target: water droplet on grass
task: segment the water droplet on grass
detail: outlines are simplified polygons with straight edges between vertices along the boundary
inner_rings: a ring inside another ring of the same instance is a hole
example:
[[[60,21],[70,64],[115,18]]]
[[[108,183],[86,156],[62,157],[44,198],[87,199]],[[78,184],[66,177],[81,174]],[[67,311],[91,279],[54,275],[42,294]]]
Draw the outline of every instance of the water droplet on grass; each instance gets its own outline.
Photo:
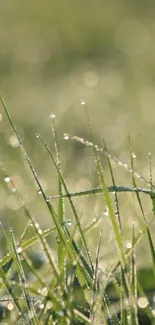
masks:
[[[67,220],[67,225],[70,226],[72,225],[72,221],[71,220]]]
[[[133,248],[132,247],[132,243],[131,242],[127,242],[126,244],[126,248],[129,249]]]
[[[4,180],[7,184],[8,183],[10,182],[10,177],[6,176],[5,175]]]
[[[18,147],[19,146],[19,142],[16,136],[17,135],[12,134],[14,135],[10,136],[9,141],[10,145],[13,147]]]
[[[39,309],[43,309],[44,308],[44,304],[43,303],[39,305]]]
[[[136,158],[137,157],[135,153],[133,151],[132,156],[132,158]]]
[[[139,301],[137,302],[139,307],[142,308],[142,309],[147,307],[148,303],[148,301],[146,297],[141,297],[137,300]]]
[[[22,248],[20,247],[17,248],[17,253],[21,253],[22,252]]]
[[[42,193],[42,191],[40,190],[38,190],[38,194],[41,195]]]
[[[58,244],[61,242],[61,241],[60,237],[57,236],[56,240]]]
[[[106,216],[110,215],[109,214],[109,210],[110,209],[106,208],[104,214]]]
[[[69,139],[69,135],[65,133],[64,134],[64,140],[68,140]]]
[[[50,117],[51,119],[55,119],[56,117],[56,115],[52,113],[51,112]]]
[[[36,134],[36,138],[40,138],[40,136],[37,132]]]
[[[82,99],[81,101],[81,105],[85,105],[85,100]]]
[[[12,302],[9,302],[7,306],[7,307],[9,311],[13,310],[14,306]]]

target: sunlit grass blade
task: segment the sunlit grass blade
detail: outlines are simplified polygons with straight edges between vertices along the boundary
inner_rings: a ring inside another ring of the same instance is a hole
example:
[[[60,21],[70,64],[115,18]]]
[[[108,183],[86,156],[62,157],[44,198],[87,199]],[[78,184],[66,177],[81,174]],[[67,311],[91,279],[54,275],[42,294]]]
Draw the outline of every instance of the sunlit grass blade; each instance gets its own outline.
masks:
[[[144,221],[146,226],[148,239],[149,243],[150,251],[151,252],[153,268],[154,274],[155,276],[155,251],[154,246],[150,232],[148,225],[147,219],[143,208],[139,193],[137,191],[136,193],[137,201],[138,201],[141,211]],[[131,148],[131,140],[129,135],[130,156],[131,158],[131,165],[132,171],[134,168],[134,164]],[[136,188],[136,182],[134,173],[132,173],[132,177],[133,187]],[[153,185],[152,184],[152,178],[151,181],[151,189]]]
[[[151,325],[155,325],[155,320],[154,313],[151,306],[150,305],[148,300],[145,294],[141,284],[140,285],[139,281],[137,281],[137,287],[139,295],[139,296],[143,298],[143,304],[144,304],[142,308],[143,308],[143,311],[144,309],[150,321],[150,323]]]
[[[36,172],[26,151],[22,143],[18,133],[8,110],[5,102],[2,96],[0,94],[0,99],[2,103],[5,112],[7,116],[14,133],[17,139],[18,139],[19,145],[23,155],[27,162],[35,180],[38,186],[44,200],[45,201],[50,213],[52,216],[59,232],[61,237],[63,237],[63,241],[67,244],[67,238],[66,240],[65,234],[59,220],[57,218],[53,208],[47,199],[43,189],[39,181],[39,179]],[[26,207],[26,212],[32,223],[37,233],[44,252],[47,257],[48,260],[50,265],[53,270],[56,277],[57,278],[59,278],[57,269],[53,262],[51,257],[50,250],[45,240],[46,239],[41,236],[40,230],[40,226],[38,230],[37,228],[34,219],[30,213]],[[73,253],[70,247],[70,254],[73,258]]]
[[[71,209],[75,218],[78,228],[80,234],[83,241],[84,246],[86,250],[88,257],[92,270],[93,270],[93,266],[89,250],[88,249],[84,234],[83,233],[83,232],[79,219],[76,209],[70,196],[69,197],[69,192],[67,188],[67,186],[65,182],[61,172],[58,167],[56,162],[51,151],[48,146],[42,138],[40,135],[39,137],[42,143],[46,149],[52,159],[52,160],[57,171],[61,180],[65,191],[68,195],[68,199],[71,207]]]
[[[98,153],[96,152],[96,164],[98,173],[100,180],[101,185],[102,187],[105,200],[109,212],[109,216],[111,223],[112,227],[115,238],[115,240],[118,250],[122,267],[125,271],[126,265],[126,260],[123,247],[122,239],[119,228],[117,219],[116,218],[115,213],[113,208],[112,203],[107,187],[103,170],[101,166],[100,160],[98,156]],[[96,150],[96,148],[94,149]]]
[[[139,325],[138,322],[138,316],[137,299],[137,275],[136,258],[136,254],[134,245],[135,239],[135,223],[133,218],[132,235],[132,245],[133,249],[132,250],[131,259],[129,259],[130,267],[130,281],[131,291],[133,299],[134,304],[131,307],[131,323],[134,325]]]
[[[27,162],[35,180],[38,186],[44,200],[45,201],[50,213],[52,216],[58,231],[64,243],[67,248],[72,261],[76,261],[76,256],[74,253],[70,243],[67,241],[66,234],[56,214],[53,208],[48,199],[47,199],[36,172],[26,151],[21,141],[18,133],[13,122],[11,117],[4,100],[2,96],[0,94],[0,99],[2,103],[5,112],[7,116],[14,133],[18,141],[21,150],[23,155]],[[49,253],[49,248],[47,248],[47,244],[44,237],[43,239],[40,233],[40,227],[39,229],[39,233],[38,231],[34,221],[33,218],[31,220],[35,230],[37,233],[40,241],[42,245],[43,250],[47,256],[50,265],[54,272],[56,277],[58,276],[58,273]],[[72,202],[70,198],[70,203],[73,210],[75,214],[77,223],[80,226],[79,229],[83,238],[85,247],[87,251],[89,260],[90,260],[91,268],[93,268],[90,255],[88,250],[78,218],[76,211]],[[85,278],[80,270],[77,265],[79,280],[84,286],[85,280]],[[55,165],[58,171],[58,173],[62,181],[64,187],[64,189],[66,184],[65,184],[58,167],[54,160]],[[31,216],[26,208],[26,213],[28,213],[28,217],[30,217]]]
[[[11,285],[10,285],[8,280],[1,266],[0,268],[0,276],[3,282],[3,283],[5,286],[9,295],[14,303],[14,304],[16,307],[19,315],[22,315],[22,310],[20,306],[19,302],[13,290]]]
[[[155,191],[143,188],[137,188],[139,187],[134,188],[127,186],[121,186],[117,185],[113,186],[113,185],[111,186],[107,186],[107,190],[111,193],[111,192],[124,193],[142,193],[146,194],[150,196],[155,196]],[[82,190],[78,192],[70,192],[67,194],[63,194],[62,196],[63,198],[72,197],[90,196],[99,195],[97,194],[102,194],[102,188],[100,187],[95,187],[97,188],[92,188],[84,190]],[[60,197],[60,195],[55,195],[47,198],[50,200],[53,200],[61,198]]]
[[[90,312],[91,324],[98,324],[98,317],[100,322],[101,321],[100,317],[102,306],[103,308],[101,301],[102,298],[100,297],[102,296],[100,292],[99,291],[98,271],[99,261],[99,256],[101,245],[102,232],[101,234],[100,232],[99,240],[96,253],[96,259],[95,263],[93,280],[92,291],[92,296],[90,308]],[[103,316],[103,309],[102,311],[102,318]]]
[[[65,137],[68,139],[66,140],[70,139],[78,142],[90,148],[95,147],[96,151],[101,153],[102,154],[106,156],[109,156],[110,159],[114,161],[117,165],[121,167],[127,171],[131,173],[133,172],[136,178],[143,182],[145,184],[151,187],[150,181],[145,179],[145,178],[140,175],[136,170],[132,170],[129,166],[118,159],[114,156],[112,155],[107,151],[95,144],[78,136],[75,136],[68,134],[65,133],[64,136]],[[155,186],[152,187],[155,189]]]
[[[130,294],[130,290],[128,278],[126,273],[127,269],[127,262],[126,257],[124,251],[121,233],[118,221],[115,214],[113,207],[111,198],[108,191],[105,178],[104,171],[101,165],[99,154],[96,150],[95,146],[94,149],[96,166],[100,183],[102,187],[105,201],[108,211],[108,215],[111,222],[112,229],[114,234],[116,247],[117,247],[120,260],[122,278],[123,280],[123,285],[122,290],[125,289],[125,292],[127,292],[127,296],[131,297]]]
[[[124,301],[126,295],[128,298],[128,289],[126,285],[122,265],[120,265],[120,271],[121,287],[120,304],[120,308],[121,320],[124,325],[127,324],[127,314]],[[120,213],[118,197],[118,192],[116,191],[114,191],[115,201],[116,210],[115,214],[118,219],[118,221],[120,232],[122,235],[122,230]],[[112,182],[112,186],[115,188],[116,186],[114,174],[112,167],[111,160],[109,156],[110,155],[106,155],[107,160]],[[104,142],[104,148],[106,151],[107,152],[105,141]]]
[[[61,277],[64,284],[65,286],[66,274],[66,250],[63,242],[61,240],[60,242],[57,246],[58,252],[58,262],[59,268],[61,271],[60,277]],[[58,189],[60,197],[58,201],[58,215],[62,224],[63,223],[65,222],[65,207],[64,198],[62,197],[64,193],[63,184],[61,179],[59,175],[58,176]],[[51,121],[52,121],[52,129],[54,141],[56,158],[56,162],[59,169],[61,172],[61,166],[59,150],[58,145],[57,135],[54,121],[55,117],[55,115],[52,115],[53,117]]]
[[[116,211],[115,213],[118,218],[118,219],[120,230],[121,233],[121,223],[120,212],[118,198],[117,191],[114,191],[115,199]],[[112,185],[115,189],[116,187],[116,186],[114,174],[112,167],[111,160],[110,162],[110,158],[108,155],[106,156],[108,163],[108,165],[111,177],[112,183]],[[104,140],[104,147],[107,152],[107,150],[106,145]]]
[[[6,273],[10,270],[13,261],[12,254],[10,253],[8,253],[7,256],[6,256],[2,259],[1,259],[0,263],[0,267],[2,267],[2,268],[5,274]],[[23,251],[29,248],[35,244],[35,243],[39,241],[39,239],[37,235],[36,235],[25,241],[19,245],[21,247],[22,251]],[[42,236],[44,237],[45,235],[45,237],[49,235],[54,231],[55,231],[56,228],[54,227],[55,228],[48,229],[44,231],[43,230]],[[0,287],[1,289],[1,285],[0,283]]]
[[[22,289],[25,302],[25,303],[27,306],[28,316],[30,325],[39,325],[39,323],[35,313],[34,307],[30,297],[30,295],[26,287],[27,285],[26,277],[24,272],[20,258],[21,248],[17,246],[14,235],[12,229],[10,229],[10,232],[12,244],[12,251],[14,262],[16,266],[18,274],[20,281],[23,286],[23,289]]]

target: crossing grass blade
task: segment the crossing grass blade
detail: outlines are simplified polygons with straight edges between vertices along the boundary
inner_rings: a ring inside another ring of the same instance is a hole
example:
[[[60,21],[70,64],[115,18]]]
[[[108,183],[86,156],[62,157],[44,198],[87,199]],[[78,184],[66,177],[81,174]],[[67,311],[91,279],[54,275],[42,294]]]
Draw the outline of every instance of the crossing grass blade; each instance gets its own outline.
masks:
[[[138,192],[136,192],[137,201],[138,201],[143,218],[146,226],[148,239],[150,250],[152,258],[152,261],[154,274],[155,276],[155,251],[154,246],[150,232],[148,225],[147,219],[144,211],[143,206],[141,201],[140,196]],[[132,171],[134,168],[134,163],[132,154],[131,145],[131,139],[129,135],[129,145],[130,149],[131,165]],[[132,177],[133,187],[136,188],[136,182],[134,173],[132,173]],[[150,169],[150,180],[151,188],[153,187],[152,180],[152,173]]]
[[[56,169],[61,180],[65,191],[68,196],[67,195],[71,208],[71,209],[75,218],[79,232],[83,241],[84,246],[86,250],[90,265],[92,270],[93,270],[93,266],[90,253],[88,249],[84,234],[83,233],[83,232],[79,219],[76,209],[70,196],[69,197],[69,192],[67,188],[67,186],[61,172],[58,167],[56,162],[50,149],[46,143],[45,142],[39,134],[39,138],[47,151],[52,159],[53,162]]]
[[[62,240],[59,241],[61,242],[57,245],[58,255],[58,265],[61,273],[60,276],[65,287],[66,275],[66,263],[67,253],[64,244]],[[60,197],[58,201],[58,215],[62,224],[65,223],[65,209],[64,198],[62,197],[64,193],[64,190],[62,181],[59,175],[58,176],[58,190]],[[56,162],[59,169],[61,172],[61,167],[60,156],[59,152],[57,136],[56,129],[54,121],[55,119],[55,115],[53,115],[52,122],[52,130],[54,142],[56,159]]]
[[[2,95],[0,95],[0,99],[2,103],[3,107],[11,126],[14,133],[17,139],[22,153],[32,173],[34,179],[41,193],[43,198],[56,226],[61,239],[66,247],[69,255],[73,263],[75,263],[77,257],[76,256],[74,248],[66,235],[65,225],[62,225],[53,207],[47,198],[40,182],[37,174],[34,168],[28,155],[17,131]],[[37,223],[34,220],[34,218],[28,209],[26,207],[25,211],[28,217],[31,221],[33,225],[35,231],[36,231],[43,250],[55,275],[61,286],[59,271],[58,273],[57,267],[53,261],[52,261],[50,249],[47,243],[41,234],[41,230],[36,227]],[[82,286],[87,288],[86,284],[88,281],[88,274],[87,269],[79,264],[78,260],[77,267],[77,275]],[[92,271],[93,267],[91,259],[81,227],[76,210],[71,199],[69,200],[72,209],[75,216],[78,227],[82,237],[83,237],[83,241],[88,255],[90,261]],[[53,157],[52,153],[48,150],[52,158],[61,180],[65,190],[65,192],[67,188],[60,171]],[[86,288],[85,293],[88,300],[90,295]],[[46,149],[50,149],[46,146],[45,144]],[[39,138],[39,135],[36,136]],[[89,264],[88,269],[89,271]],[[82,272],[81,270],[82,267]]]
[[[93,147],[97,150],[96,151],[105,156],[107,156],[119,166],[125,170],[130,173],[134,173],[135,178],[136,178],[146,185],[150,187],[152,187],[152,184],[150,184],[150,180],[147,180],[136,171],[131,168],[125,163],[124,163],[116,157],[112,155],[106,150],[102,148],[101,148],[96,144],[78,136],[74,136],[67,133],[66,134],[65,132],[64,137],[67,137],[68,141],[70,139],[74,141],[76,141],[90,148],[94,148]],[[153,189],[155,189],[155,187],[153,184]]]
[[[13,257],[17,270],[20,281],[23,286],[22,288],[24,300],[27,307],[27,312],[30,325],[39,325],[38,319],[37,319],[34,307],[30,296],[29,292],[26,287],[27,286],[27,282],[26,278],[22,265],[20,258],[20,254],[18,251],[19,248],[17,246],[14,235],[12,229],[10,229],[11,241],[12,243],[11,248]]]
[[[134,303],[131,307],[131,323],[134,325],[139,325],[138,322],[138,316],[137,299],[137,275],[136,258],[136,253],[134,245],[135,239],[135,223],[133,218],[132,235],[132,245],[133,249],[132,250],[131,259],[129,259],[130,265],[130,281],[131,291],[133,298]]]
[[[133,188],[129,186],[121,186],[117,185],[113,186],[113,185],[111,186],[107,186],[107,189],[109,193],[114,193],[112,192],[121,193],[140,193],[148,195],[151,197],[153,197],[155,196],[155,192],[153,189],[151,190],[144,188],[137,188],[139,187]],[[102,194],[102,188],[100,187],[95,187],[97,188],[92,188],[84,190],[82,190],[78,192],[71,192],[67,194],[63,194],[62,196],[58,195],[55,195],[47,198],[50,200],[55,200],[61,198],[59,197],[66,198],[69,196],[72,198],[72,197],[91,196]]]

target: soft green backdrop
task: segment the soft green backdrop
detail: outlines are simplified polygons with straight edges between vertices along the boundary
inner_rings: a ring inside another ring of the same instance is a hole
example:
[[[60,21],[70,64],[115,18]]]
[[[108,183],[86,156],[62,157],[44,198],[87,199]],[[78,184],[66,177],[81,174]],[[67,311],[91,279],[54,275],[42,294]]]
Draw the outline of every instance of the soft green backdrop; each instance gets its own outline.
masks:
[[[148,151],[154,158],[155,94],[155,1],[92,0],[16,1],[1,1],[0,8],[0,89],[7,103],[18,130],[45,188],[48,195],[57,194],[56,179],[56,173],[53,168],[51,161],[35,137],[36,132],[41,133],[52,149],[53,146],[50,113],[56,114],[56,122],[60,145],[64,174],[70,190],[79,190],[98,185],[92,155],[89,150],[76,143],[63,141],[63,133],[66,132],[90,138],[81,100],[85,100],[92,122],[93,128],[99,141],[104,137],[109,151],[125,162],[129,162],[128,132],[132,135],[133,149],[137,155],[137,168],[141,174],[148,178]],[[9,173],[31,207],[38,216],[45,227],[49,222],[49,217],[44,209],[41,210],[42,202],[38,197],[36,186],[32,184],[32,178],[22,158],[14,136],[1,106],[0,107],[0,157]],[[0,205],[1,215],[4,223],[10,225],[10,220],[15,220],[22,218],[18,203],[14,195],[3,181],[4,176],[1,172]],[[104,212],[104,208],[99,199],[95,203],[92,199],[88,210],[87,199],[83,199],[77,205],[82,214],[86,211],[90,218]],[[121,199],[127,228],[131,226],[131,219],[132,211],[127,208],[132,200],[131,196],[127,201]],[[117,177],[118,184],[130,184],[129,176],[118,168]],[[146,212],[151,213],[151,208],[146,198]],[[19,234],[23,228],[23,221],[18,226]]]

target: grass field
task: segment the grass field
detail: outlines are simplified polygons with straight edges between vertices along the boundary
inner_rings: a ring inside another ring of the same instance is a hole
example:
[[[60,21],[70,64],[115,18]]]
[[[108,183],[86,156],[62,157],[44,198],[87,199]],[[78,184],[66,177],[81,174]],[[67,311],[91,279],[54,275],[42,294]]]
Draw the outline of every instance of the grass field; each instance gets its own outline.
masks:
[[[155,293],[154,216],[155,212],[154,193],[154,163],[155,77],[155,26],[154,19],[155,5],[154,1],[92,0],[38,1],[1,0],[0,9],[0,89],[8,105],[7,107],[1,95],[0,112],[0,220],[1,224],[0,241],[0,288],[0,323],[5,324],[108,324],[155,324]]]
[[[8,191],[14,199],[13,204],[19,204],[20,208],[16,212],[20,227],[17,232],[17,220],[15,226],[6,226],[5,221],[1,223],[1,239],[3,255],[0,262],[1,307],[0,311],[1,323],[8,324],[111,324],[155,324],[154,304],[155,272],[155,254],[152,233],[154,228],[155,206],[155,194],[152,176],[152,163],[151,154],[149,154],[148,171],[148,179],[143,178],[135,169],[134,162],[137,156],[132,151],[132,144],[129,136],[129,146],[130,164],[125,164],[109,153],[104,142],[101,147],[95,143],[96,139],[90,122],[86,105],[82,101],[82,106],[85,113],[88,129],[92,141],[64,133],[64,140],[77,142],[91,151],[98,180],[99,187],[76,192],[69,191],[62,169],[54,114],[51,119],[54,147],[53,152],[40,134],[36,134],[37,139],[44,148],[54,167],[57,180],[56,196],[49,197],[27,152],[2,96],[1,103],[11,128],[18,143],[23,159],[23,163],[27,165],[33,180],[33,185],[38,196],[36,203],[41,199],[43,204],[35,215],[31,206],[27,201],[9,173],[1,162],[1,172]],[[125,170],[131,180],[128,186],[117,184],[116,179],[116,166],[119,167],[119,174]],[[80,207],[83,198],[88,198],[91,206],[91,218],[89,218],[90,210],[85,208],[81,214]],[[143,198],[149,200],[151,207],[151,213],[146,213]],[[122,197],[126,207],[130,205],[130,211],[123,210]],[[102,207],[99,213],[97,207],[100,203]]]

